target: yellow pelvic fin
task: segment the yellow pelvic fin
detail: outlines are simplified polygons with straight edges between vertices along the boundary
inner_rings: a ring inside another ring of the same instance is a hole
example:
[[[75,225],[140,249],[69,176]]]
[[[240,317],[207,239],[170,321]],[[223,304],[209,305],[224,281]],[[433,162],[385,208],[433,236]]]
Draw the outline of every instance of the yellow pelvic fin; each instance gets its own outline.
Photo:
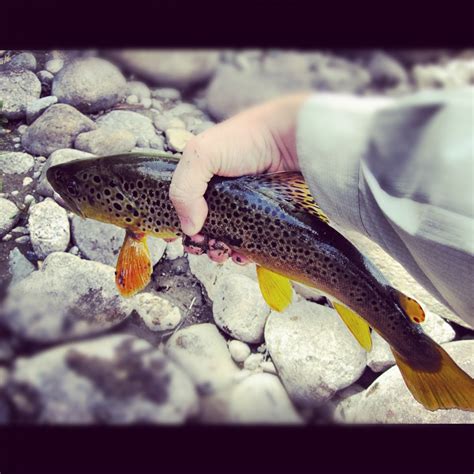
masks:
[[[125,238],[117,261],[115,281],[118,289],[121,295],[127,297],[132,296],[144,288],[149,282],[151,278],[152,268],[149,250],[146,241],[145,234],[138,234],[127,230]]]
[[[399,291],[400,290],[393,289],[400,305],[412,322],[418,324],[422,323],[425,319],[425,315],[424,311],[418,302],[412,298]]]
[[[446,351],[434,342],[436,349],[439,353],[441,362],[437,371],[430,371],[411,367],[408,361],[392,348],[392,351],[399,369],[408,388],[416,400],[426,408],[432,410],[456,408],[470,411],[474,411],[474,380],[456,364]]]
[[[257,272],[258,280],[261,292],[266,302],[272,309],[280,312],[286,309],[292,301],[292,296],[293,292],[291,283],[289,279],[283,276],[273,272],[261,266],[257,265]]]
[[[335,302],[332,303],[335,309],[343,321],[362,347],[369,353],[372,347],[372,341],[371,337],[370,328],[366,321],[354,312],[345,306]]]
[[[158,233],[154,233],[153,236],[163,239],[173,239],[179,236],[173,231],[169,229],[163,228]]]

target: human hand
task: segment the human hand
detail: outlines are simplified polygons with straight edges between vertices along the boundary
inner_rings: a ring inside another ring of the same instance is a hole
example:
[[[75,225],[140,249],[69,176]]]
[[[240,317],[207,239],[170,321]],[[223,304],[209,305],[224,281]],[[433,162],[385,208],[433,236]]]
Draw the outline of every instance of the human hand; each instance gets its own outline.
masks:
[[[189,141],[174,174],[170,188],[170,197],[179,216],[183,232],[200,245],[188,245],[187,250],[191,253],[203,253],[205,243],[209,257],[221,262],[232,255],[232,251],[221,242],[203,240],[199,233],[207,216],[208,208],[204,196],[209,181],[215,175],[230,177],[281,171],[299,170],[296,149],[296,125],[298,112],[309,93],[301,93],[282,97],[248,109],[200,134]],[[233,259],[238,263],[246,263],[245,258],[239,255],[233,255]]]

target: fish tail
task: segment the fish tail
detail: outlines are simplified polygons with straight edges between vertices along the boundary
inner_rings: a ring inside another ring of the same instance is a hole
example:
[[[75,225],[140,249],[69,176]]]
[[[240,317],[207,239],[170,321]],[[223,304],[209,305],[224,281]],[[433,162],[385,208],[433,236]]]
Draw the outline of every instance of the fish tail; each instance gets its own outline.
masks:
[[[444,349],[433,341],[434,349],[439,353],[440,359],[440,363],[435,370],[431,370],[415,367],[392,348],[395,359],[405,382],[408,388],[416,400],[429,410],[447,409],[454,408],[471,411],[474,411],[474,379],[472,378],[458,366]]]

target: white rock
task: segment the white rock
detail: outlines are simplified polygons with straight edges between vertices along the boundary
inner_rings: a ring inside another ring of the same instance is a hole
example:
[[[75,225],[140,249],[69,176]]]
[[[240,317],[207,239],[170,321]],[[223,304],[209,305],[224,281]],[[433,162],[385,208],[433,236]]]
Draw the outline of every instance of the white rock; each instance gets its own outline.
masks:
[[[270,313],[270,309],[263,298],[258,283],[249,278],[244,275],[236,274],[230,274],[224,276],[217,281],[215,289],[215,294],[213,304],[213,313],[216,324],[225,332],[231,336],[244,342],[257,343],[262,341],[264,329],[267,317]]]
[[[48,97],[43,97],[36,100],[28,104],[26,111],[26,119],[28,124],[32,123],[47,109],[52,105],[58,102],[57,97],[53,96],[46,96]]]
[[[30,241],[30,237],[26,235],[25,236],[21,236],[16,238],[15,241],[16,243],[21,244],[25,244],[29,242]]]
[[[235,362],[240,363],[244,362],[250,354],[251,351],[249,346],[243,342],[236,340],[231,340],[228,345],[229,351],[232,357]]]
[[[184,248],[182,243],[182,239],[176,239],[176,240],[172,242],[168,242],[166,248],[166,258],[170,260],[174,260],[183,256],[184,254]]]
[[[355,423],[414,423],[418,424],[433,423],[465,423],[470,424],[474,423],[474,413],[455,409],[431,411],[426,409],[414,399],[404,382],[398,367],[392,367],[375,380],[366,390],[345,400],[338,408],[338,417],[346,422]],[[472,377],[474,376],[474,339],[464,341],[457,341],[446,344],[443,347],[450,355],[456,363]]]
[[[183,371],[144,340],[126,335],[114,335],[89,341],[65,345],[44,351],[35,356],[17,359],[7,390],[10,398],[19,411],[36,417],[36,422],[52,424],[95,424],[99,423],[116,424],[147,423],[181,423],[198,412],[198,398],[192,383]]]
[[[168,128],[165,133],[166,133],[166,137],[168,145],[174,151],[181,152],[185,149],[187,142],[195,136],[186,130],[181,128]]]
[[[46,62],[45,67],[46,70],[52,74],[56,74],[61,70],[64,65],[64,61],[59,58],[55,58],[57,59],[52,59]]]
[[[29,173],[33,169],[34,165],[34,158],[30,154],[21,152],[2,152],[0,155],[0,173],[5,174],[24,174]]]
[[[133,95],[137,97],[138,101],[142,101],[143,99],[151,97],[151,92],[147,85],[140,81],[128,81],[127,84],[127,92],[128,96]]]
[[[41,91],[41,83],[32,71],[26,70],[9,70],[5,71],[0,71],[0,94],[3,104],[1,114],[8,119],[16,120],[24,117],[28,105],[40,97]]]
[[[367,365],[375,372],[382,372],[396,363],[389,345],[384,339],[375,332],[372,332],[372,338],[373,344],[372,349],[367,356]],[[433,339],[440,344],[452,341],[455,336],[455,331],[450,325],[437,315],[425,308],[425,320],[421,325],[424,331]]]
[[[181,99],[181,94],[178,89],[170,88],[157,88],[152,91],[152,96],[153,98],[157,98],[176,101]]]
[[[352,384],[360,377],[366,367],[366,354],[333,309],[303,300],[295,303],[282,313],[272,312],[269,317],[265,329],[265,338],[268,349],[284,385],[293,401],[304,406],[312,406],[317,405],[331,398],[335,392]]]
[[[135,309],[139,314],[148,328],[152,331],[166,331],[176,328],[181,321],[181,313],[178,307],[175,306],[165,299],[150,293],[142,293],[135,296],[133,304]]]
[[[9,200],[4,198],[0,198],[0,238],[6,235],[15,225],[19,217],[20,211],[14,203]]]
[[[137,96],[132,94],[133,95],[129,95],[126,99],[126,103],[130,105],[135,105],[139,103],[139,100]]]
[[[196,385],[200,393],[209,394],[230,386],[234,381],[234,376],[240,371],[232,360],[225,340],[213,324],[205,323],[190,326],[179,330],[166,342],[165,352],[188,373]]]
[[[69,243],[70,235],[69,222],[66,211],[57,204],[54,200],[47,198],[30,209],[28,224],[30,232],[31,243],[37,256],[42,259],[53,252],[60,252],[65,251]]]
[[[249,355],[244,362],[244,368],[248,370],[253,371],[257,370],[260,366],[264,359],[263,355],[261,354],[255,353]]]
[[[143,98],[141,101],[141,103],[145,109],[150,109],[152,105],[152,99],[150,98]]]
[[[25,177],[22,182],[22,185],[25,187],[29,186],[33,181],[34,180],[30,177]]]
[[[172,129],[185,129],[186,127],[185,123],[180,118],[176,117],[171,117],[173,118],[170,118],[167,124],[167,128]]]

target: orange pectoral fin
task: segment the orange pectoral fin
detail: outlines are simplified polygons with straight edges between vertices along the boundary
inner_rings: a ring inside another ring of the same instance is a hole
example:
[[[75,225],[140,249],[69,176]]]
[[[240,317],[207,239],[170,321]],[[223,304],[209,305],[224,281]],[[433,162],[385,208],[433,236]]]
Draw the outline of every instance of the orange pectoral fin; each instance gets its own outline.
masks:
[[[146,238],[144,234],[136,234],[127,230],[125,238],[117,261],[115,281],[120,294],[125,297],[131,297],[145,287],[149,282],[151,278],[152,268],[149,249],[146,242]]]

